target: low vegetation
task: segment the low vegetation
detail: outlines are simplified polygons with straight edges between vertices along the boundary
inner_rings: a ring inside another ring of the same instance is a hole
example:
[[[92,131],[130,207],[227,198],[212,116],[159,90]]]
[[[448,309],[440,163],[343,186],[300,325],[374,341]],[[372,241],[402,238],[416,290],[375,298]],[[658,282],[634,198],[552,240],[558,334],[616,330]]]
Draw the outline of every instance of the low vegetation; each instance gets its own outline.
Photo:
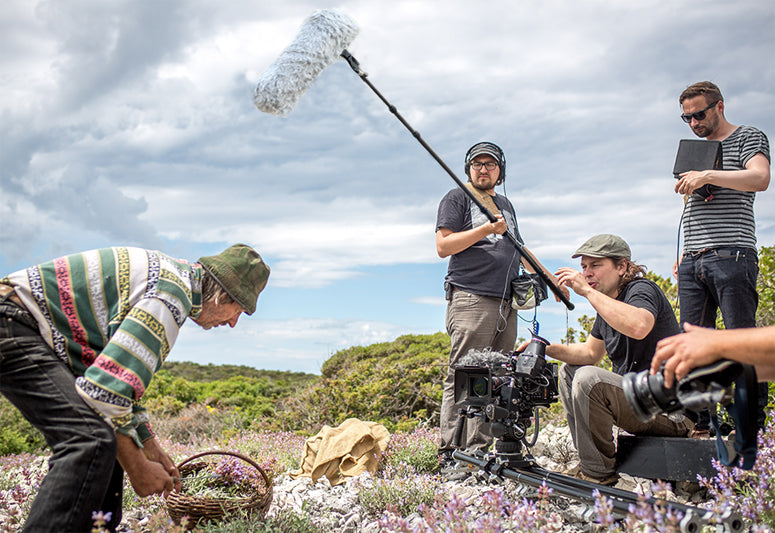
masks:
[[[360,491],[360,506],[381,519],[382,531],[498,531],[505,523],[516,530],[557,531],[554,517],[543,512],[548,493],[531,502],[516,501],[497,491],[490,493],[492,516],[470,529],[462,502],[438,493],[435,482],[438,423],[442,384],[448,358],[449,338],[444,333],[403,336],[391,342],[351,348],[335,353],[323,366],[320,376],[302,373],[263,371],[245,367],[204,365],[170,362],[156,375],[143,400],[152,415],[155,430],[176,461],[205,449],[221,448],[241,452],[264,464],[272,475],[298,468],[304,440],[325,425],[337,425],[350,417],[380,422],[394,434],[378,475]],[[0,511],[8,516],[0,531],[18,531],[45,471],[47,456],[43,439],[4,398],[0,396]],[[754,471],[725,470],[705,483],[710,493],[734,506],[758,532],[775,527],[775,484],[769,475],[775,468],[775,429],[771,424],[760,438],[761,452]],[[243,517],[224,525],[208,525],[195,531],[279,531],[317,531],[310,516],[281,512],[270,520],[258,521]],[[772,247],[761,249],[759,286],[761,298],[757,319],[761,325],[775,324],[775,255]],[[137,499],[128,485],[124,497],[128,517],[137,508],[150,520],[143,525],[145,531],[183,531],[170,524],[161,499]],[[603,500],[597,508],[599,522],[610,531],[642,531],[665,530],[664,517],[641,511],[637,522],[613,522]],[[568,340],[584,341],[593,320],[586,315],[579,320],[579,330],[568,330]],[[676,297],[672,280],[650,274],[670,297]],[[563,423],[559,402],[548,413],[549,422]],[[421,520],[409,528],[405,519],[410,512],[420,512]]]

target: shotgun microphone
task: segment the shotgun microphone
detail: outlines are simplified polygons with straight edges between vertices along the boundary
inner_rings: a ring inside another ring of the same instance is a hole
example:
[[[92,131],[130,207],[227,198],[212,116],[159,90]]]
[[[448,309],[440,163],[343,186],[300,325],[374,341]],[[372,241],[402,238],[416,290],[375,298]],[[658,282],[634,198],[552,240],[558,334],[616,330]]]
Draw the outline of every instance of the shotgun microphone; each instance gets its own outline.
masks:
[[[275,115],[284,116],[290,112],[324,69],[333,64],[359,33],[360,28],[353,19],[336,9],[317,10],[305,20],[295,38],[268,68],[260,75],[253,94],[254,105],[261,111]]]

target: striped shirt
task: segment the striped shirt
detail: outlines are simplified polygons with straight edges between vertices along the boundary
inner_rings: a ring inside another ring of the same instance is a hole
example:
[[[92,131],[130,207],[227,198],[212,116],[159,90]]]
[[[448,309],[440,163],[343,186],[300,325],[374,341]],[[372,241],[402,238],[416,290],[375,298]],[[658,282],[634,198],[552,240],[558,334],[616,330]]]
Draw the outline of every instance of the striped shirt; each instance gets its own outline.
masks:
[[[197,317],[201,311],[201,286],[202,268],[155,251],[136,248],[116,247],[95,250],[63,257],[13,273],[0,281],[11,286],[36,320],[43,339],[70,368],[76,377],[75,386],[79,395],[118,431],[141,441],[151,436],[145,410],[138,402],[168,354],[186,317]]]
[[[722,187],[714,191],[712,200],[707,201],[695,195],[690,195],[686,207],[683,224],[685,252],[693,252],[722,247],[739,247],[756,248],[755,224],[753,208],[755,193],[748,191],[739,191]],[[740,126],[728,137],[722,141],[723,170],[743,170],[750,159],[758,153],[762,153],[770,161],[769,143],[765,134],[758,129],[748,126]]]

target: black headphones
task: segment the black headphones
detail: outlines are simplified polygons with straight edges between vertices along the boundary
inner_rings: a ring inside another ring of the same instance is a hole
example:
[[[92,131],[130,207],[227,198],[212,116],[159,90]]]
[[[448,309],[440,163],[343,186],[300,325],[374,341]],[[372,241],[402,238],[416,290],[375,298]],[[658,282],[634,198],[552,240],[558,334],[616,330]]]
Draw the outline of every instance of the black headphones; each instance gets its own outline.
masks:
[[[469,172],[472,159],[477,156],[485,154],[494,157],[499,164],[500,172],[496,185],[499,185],[504,182],[506,174],[506,160],[502,149],[494,143],[485,141],[477,143],[469,148],[465,156],[465,175],[470,178]]]

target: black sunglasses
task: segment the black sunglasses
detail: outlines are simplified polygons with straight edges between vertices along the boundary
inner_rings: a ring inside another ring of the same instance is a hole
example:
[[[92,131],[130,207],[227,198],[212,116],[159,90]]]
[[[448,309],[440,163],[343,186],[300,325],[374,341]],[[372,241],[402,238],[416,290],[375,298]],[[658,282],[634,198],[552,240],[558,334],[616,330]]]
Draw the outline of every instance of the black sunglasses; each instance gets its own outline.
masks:
[[[682,114],[681,118],[685,123],[690,124],[692,119],[699,121],[703,121],[706,117],[706,112],[712,108],[717,105],[718,101],[716,101],[705,108],[697,112],[688,114]]]

